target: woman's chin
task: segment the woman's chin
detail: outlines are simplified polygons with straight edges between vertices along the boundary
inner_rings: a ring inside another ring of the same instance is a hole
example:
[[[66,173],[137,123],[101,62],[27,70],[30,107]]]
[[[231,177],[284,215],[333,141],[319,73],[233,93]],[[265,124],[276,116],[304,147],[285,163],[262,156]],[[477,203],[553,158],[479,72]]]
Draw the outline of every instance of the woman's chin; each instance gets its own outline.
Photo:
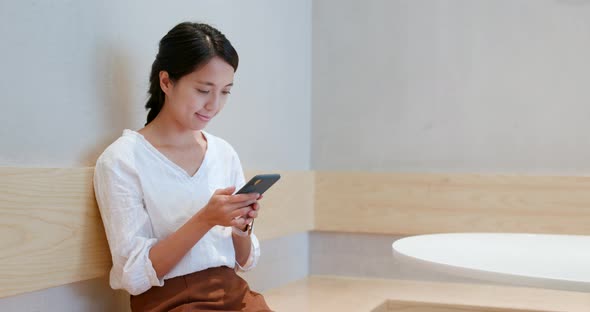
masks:
[[[208,124],[208,122],[196,121],[198,122],[192,122],[189,127],[192,130],[196,131],[203,130]]]

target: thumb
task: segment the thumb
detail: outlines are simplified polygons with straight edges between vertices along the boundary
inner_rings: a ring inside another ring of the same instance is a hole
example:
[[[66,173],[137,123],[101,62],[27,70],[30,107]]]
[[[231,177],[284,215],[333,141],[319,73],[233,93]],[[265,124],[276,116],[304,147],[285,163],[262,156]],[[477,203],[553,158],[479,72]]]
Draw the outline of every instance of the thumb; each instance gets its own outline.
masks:
[[[231,195],[233,194],[235,190],[235,186],[231,186],[223,189],[218,189],[213,193],[216,195]]]

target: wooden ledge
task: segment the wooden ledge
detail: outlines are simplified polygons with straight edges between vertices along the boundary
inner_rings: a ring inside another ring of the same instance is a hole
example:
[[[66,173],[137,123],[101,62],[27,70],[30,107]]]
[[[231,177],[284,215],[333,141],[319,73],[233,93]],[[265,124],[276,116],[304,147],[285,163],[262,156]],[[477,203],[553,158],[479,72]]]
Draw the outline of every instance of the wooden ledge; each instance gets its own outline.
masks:
[[[460,311],[495,311],[499,312],[516,311],[562,311],[567,312],[590,311],[590,293],[572,292],[555,290],[477,284],[468,284],[361,278],[326,276],[311,276],[309,277],[265,292],[264,295],[269,306],[276,311],[373,311],[377,312],[400,311],[443,311],[447,312]]]

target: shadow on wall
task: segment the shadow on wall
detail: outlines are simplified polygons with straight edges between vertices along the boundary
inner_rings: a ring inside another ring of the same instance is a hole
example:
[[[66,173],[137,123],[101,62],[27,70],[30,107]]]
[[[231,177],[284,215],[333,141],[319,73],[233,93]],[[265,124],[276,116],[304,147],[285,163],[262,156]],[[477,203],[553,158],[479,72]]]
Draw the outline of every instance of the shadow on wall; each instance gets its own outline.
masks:
[[[90,166],[94,166],[98,157],[106,148],[122,134],[123,129],[133,126],[136,119],[134,113],[136,104],[133,99],[132,92],[133,92],[132,69],[130,65],[130,58],[124,51],[119,44],[113,42],[106,44],[98,45],[96,51],[96,80],[99,84],[96,88],[97,103],[102,105],[97,109],[98,113],[95,117],[97,121],[96,127],[100,132],[97,140],[92,148],[83,153],[80,163]],[[77,298],[84,298],[83,302],[87,304],[86,311],[129,311],[129,294],[121,290],[114,290],[110,289],[108,274],[105,277],[76,283],[77,287],[65,286],[72,290]]]
[[[129,294],[122,290],[115,291],[110,288],[108,282],[108,277],[93,279],[41,290],[10,297],[0,299],[0,311],[52,311],[75,312],[79,311],[92,312],[114,311],[121,312],[126,312],[130,311],[129,300]]]
[[[97,129],[100,129],[101,134],[93,148],[85,152],[79,162],[89,166],[94,166],[99,155],[114,141],[122,134],[123,129],[133,126],[136,119],[134,115],[136,103],[133,102],[132,89],[133,83],[131,77],[130,57],[125,52],[118,43],[112,42],[108,43],[99,44],[96,49],[96,72],[98,76],[96,80],[100,85],[96,86],[98,102],[102,104],[100,108],[96,110],[100,112],[96,117],[97,121]]]
[[[75,293],[75,297],[80,298],[81,306],[79,311],[99,312],[100,311],[118,311],[123,312],[130,311],[129,295],[126,291],[120,290],[114,290],[110,288],[108,276],[105,277],[76,283],[67,286]]]

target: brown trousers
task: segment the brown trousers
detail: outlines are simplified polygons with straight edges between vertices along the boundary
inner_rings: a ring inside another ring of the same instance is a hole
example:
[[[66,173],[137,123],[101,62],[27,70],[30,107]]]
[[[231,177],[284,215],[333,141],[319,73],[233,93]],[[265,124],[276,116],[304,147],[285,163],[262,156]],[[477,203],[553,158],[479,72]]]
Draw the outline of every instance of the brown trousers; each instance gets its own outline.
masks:
[[[160,287],[155,286],[145,292],[130,299],[132,311],[162,312],[167,311],[181,312],[196,311],[223,311],[266,312],[271,311],[261,294],[251,291],[247,283],[231,268],[223,266],[209,269],[165,280],[164,286]]]

